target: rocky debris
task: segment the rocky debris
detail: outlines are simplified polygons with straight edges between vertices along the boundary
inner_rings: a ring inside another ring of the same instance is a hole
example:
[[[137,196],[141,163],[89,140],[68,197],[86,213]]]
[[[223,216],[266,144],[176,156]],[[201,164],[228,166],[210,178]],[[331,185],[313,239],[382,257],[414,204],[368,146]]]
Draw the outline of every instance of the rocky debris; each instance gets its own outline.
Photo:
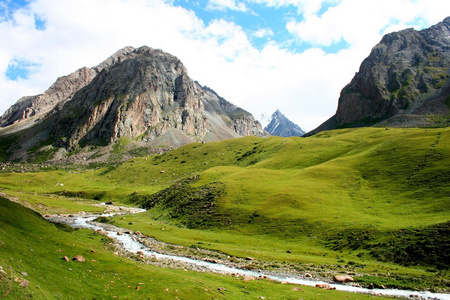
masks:
[[[370,54],[362,63],[359,70],[348,85],[343,88],[340,95],[336,114],[320,126],[308,134],[309,135],[322,131],[343,127],[352,127],[371,126],[383,121],[379,126],[411,127],[428,126],[433,124],[433,118],[423,118],[430,115],[439,116],[445,116],[449,114],[449,108],[445,101],[450,93],[450,16],[443,21],[427,29],[419,31],[408,29],[388,34],[373,48]]]
[[[332,287],[328,284],[316,284],[316,287],[326,290],[334,290],[337,288],[333,287]]]
[[[307,269],[309,273],[299,270],[299,265],[286,264],[277,268],[277,271],[270,271],[272,262],[266,262],[250,257],[234,257],[223,253],[201,248],[180,246],[158,241],[153,238],[146,236],[137,230],[135,232],[109,224],[102,223],[90,222],[104,228],[104,230],[98,230],[99,233],[106,235],[106,230],[114,231],[123,233],[129,231],[131,238],[143,244],[147,248],[155,252],[163,254],[186,257],[198,260],[205,260],[214,263],[220,263],[232,267],[242,269],[255,269],[256,264],[266,275],[261,275],[256,278],[251,276],[247,277],[237,274],[230,274],[230,276],[241,278],[244,281],[259,279],[270,279],[267,275],[284,276],[303,278],[307,278],[314,277],[331,283],[330,274],[323,273],[323,268],[319,266],[315,266]],[[154,255],[144,255],[144,250],[138,250],[135,254],[124,250],[121,244],[117,242],[109,245],[111,251],[114,255],[133,258],[147,264],[151,264],[159,267],[163,267],[204,272],[206,271],[222,273],[219,271],[215,271],[205,267],[187,263],[172,259],[159,259]],[[124,207],[121,211],[115,205],[95,204],[101,207],[119,211],[124,214],[126,210],[133,212],[142,211],[141,209],[131,208]],[[63,215],[46,217],[54,222],[61,222],[67,224],[74,221],[73,219]]]
[[[28,286],[30,282],[24,279],[20,279],[22,280],[19,280],[19,285],[24,288],[28,287]]]
[[[345,282],[353,282],[354,280],[352,276],[348,275],[336,275],[334,276],[333,277],[333,281],[342,283]]]
[[[85,262],[85,258],[84,257],[80,255],[77,255],[73,258],[72,259],[73,261],[78,262]]]

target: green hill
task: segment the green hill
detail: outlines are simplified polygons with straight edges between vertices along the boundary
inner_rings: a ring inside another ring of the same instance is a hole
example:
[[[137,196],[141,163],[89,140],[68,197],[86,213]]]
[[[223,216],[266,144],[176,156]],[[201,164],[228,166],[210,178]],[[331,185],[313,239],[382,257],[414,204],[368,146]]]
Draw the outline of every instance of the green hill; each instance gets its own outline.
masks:
[[[303,287],[299,290],[292,285],[286,285],[265,280],[257,280],[244,283],[240,278],[173,269],[168,269],[147,265],[134,259],[115,256],[109,244],[110,240],[89,230],[76,230],[47,222],[35,212],[0,197],[0,290],[0,299],[154,299],[237,299],[241,297],[263,297],[267,299],[277,299],[282,295],[288,299],[303,297],[307,299],[372,299],[376,297],[335,291],[322,290],[311,287]],[[70,258],[80,254],[85,258],[85,262],[64,261],[64,255]]]
[[[132,159],[122,164],[97,166],[89,168],[80,166],[6,166],[8,172],[0,174],[0,186],[3,192],[24,201],[42,213],[86,210],[90,201],[108,200],[142,206],[149,209],[146,213],[114,219],[117,224],[175,244],[217,250],[232,256],[256,258],[254,268],[289,269],[314,272],[320,276],[329,277],[337,273],[350,273],[363,283],[410,288],[449,289],[448,269],[450,204],[450,129],[403,129],[361,128],[324,132],[308,138],[248,137],[204,144],[194,143],[161,155]],[[33,172],[18,173],[21,167]]]

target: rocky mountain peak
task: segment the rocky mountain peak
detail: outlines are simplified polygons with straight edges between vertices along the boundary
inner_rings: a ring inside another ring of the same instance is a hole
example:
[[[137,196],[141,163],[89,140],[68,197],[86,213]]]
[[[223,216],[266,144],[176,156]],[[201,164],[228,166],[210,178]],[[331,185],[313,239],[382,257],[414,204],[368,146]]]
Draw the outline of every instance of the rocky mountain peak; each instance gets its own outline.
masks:
[[[270,123],[264,129],[272,135],[284,137],[295,136],[302,136],[306,133],[299,126],[291,121],[277,109],[272,115]]]
[[[120,50],[95,67],[81,69],[65,78],[61,78],[42,95],[30,97],[15,104],[0,120],[3,127],[7,127],[12,124],[28,124],[28,126],[15,126],[7,132],[14,132],[13,128],[20,130],[40,123],[42,133],[47,131],[47,135],[40,134],[40,138],[53,140],[53,147],[61,147],[70,151],[88,146],[105,146],[124,138],[150,146],[164,145],[170,147],[176,147],[195,141],[213,141],[249,135],[268,136],[251,114],[220,97],[212,90],[202,86],[190,78],[186,69],[178,58],[161,50],[144,46],[139,48],[127,47]],[[27,119],[27,111],[31,108],[42,112],[39,118],[34,118],[33,122]],[[80,83],[76,85],[71,85],[75,77]],[[55,92],[59,86],[64,87],[60,93]],[[45,115],[41,105],[46,102]]]
[[[338,104],[336,115],[312,132],[339,127],[369,126],[382,122],[382,126],[439,126],[447,124],[449,111],[448,98],[450,94],[450,18],[446,18],[444,21],[421,31],[407,29],[385,35],[380,42],[372,50],[370,54],[362,63],[358,72],[347,86],[342,89]],[[438,118],[429,118],[430,115],[442,116]]]

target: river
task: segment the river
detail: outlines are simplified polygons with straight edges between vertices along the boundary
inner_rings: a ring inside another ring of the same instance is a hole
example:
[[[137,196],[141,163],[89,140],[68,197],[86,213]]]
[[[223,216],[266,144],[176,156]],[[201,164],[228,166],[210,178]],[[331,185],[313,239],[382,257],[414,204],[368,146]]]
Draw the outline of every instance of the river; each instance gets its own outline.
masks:
[[[298,278],[294,275],[276,275],[259,271],[246,270],[224,264],[195,259],[187,257],[171,255],[155,252],[139,241],[135,234],[123,234],[124,229],[105,224],[91,222],[95,219],[102,216],[108,217],[116,214],[137,213],[145,211],[141,209],[114,206],[102,204],[102,206],[113,210],[114,212],[96,215],[47,216],[46,218],[54,222],[58,222],[67,224],[75,228],[84,228],[96,231],[100,230],[107,236],[116,240],[123,249],[129,253],[142,255],[162,260],[168,260],[175,261],[196,266],[208,271],[225,274],[245,275],[257,278],[266,278],[270,280],[308,286],[315,286],[318,284],[328,284],[337,290],[378,295],[409,297],[412,295],[426,299],[450,300],[450,294],[438,293],[434,293],[426,291],[418,291],[391,289],[370,289],[344,284],[339,284],[311,279]]]

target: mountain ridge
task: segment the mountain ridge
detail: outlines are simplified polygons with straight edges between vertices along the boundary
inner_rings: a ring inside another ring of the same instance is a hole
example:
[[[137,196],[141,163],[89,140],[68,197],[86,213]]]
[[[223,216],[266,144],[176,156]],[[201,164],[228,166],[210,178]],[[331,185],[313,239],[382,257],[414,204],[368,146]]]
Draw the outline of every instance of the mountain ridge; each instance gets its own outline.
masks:
[[[28,158],[31,151],[46,151],[60,152],[59,159],[66,152],[78,152],[86,147],[102,147],[110,145],[124,138],[131,140],[139,147],[152,146],[178,147],[191,142],[208,142],[249,135],[264,136],[268,135],[250,113],[228,102],[211,89],[200,85],[189,77],[187,70],[179,59],[161,50],[144,46],[139,48],[126,47],[118,51],[94,68],[83,68],[67,76],[61,77],[43,94],[35,96],[22,98],[0,118],[0,135],[20,133],[15,136],[16,142],[14,146],[19,148],[13,159]]]
[[[272,135],[284,137],[295,136],[303,136],[306,132],[301,129],[298,125],[294,123],[290,120],[283,114],[277,109],[272,115],[269,123],[264,129]]]
[[[342,89],[338,102],[336,114],[308,134],[309,135],[325,130],[349,127],[371,126],[376,124],[380,126],[405,127],[450,126],[450,16],[441,22],[426,29],[418,31],[411,28],[385,35],[361,64],[360,68],[351,81]]]

